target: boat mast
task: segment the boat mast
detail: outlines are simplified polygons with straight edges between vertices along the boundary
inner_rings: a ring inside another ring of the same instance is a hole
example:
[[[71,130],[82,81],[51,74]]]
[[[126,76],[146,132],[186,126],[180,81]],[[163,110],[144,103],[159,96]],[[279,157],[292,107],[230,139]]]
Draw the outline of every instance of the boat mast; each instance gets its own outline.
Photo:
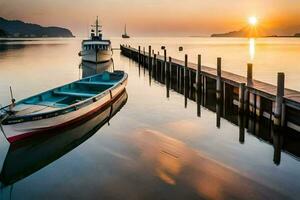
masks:
[[[99,24],[99,20],[98,15],[95,23],[96,24],[91,26],[95,28],[95,37],[99,37],[102,38],[102,34],[101,25]]]
[[[127,31],[126,24],[125,25],[125,35],[127,35]]]
[[[99,32],[98,34],[99,28],[99,22],[98,17],[97,15],[96,24],[96,36],[99,36]]]

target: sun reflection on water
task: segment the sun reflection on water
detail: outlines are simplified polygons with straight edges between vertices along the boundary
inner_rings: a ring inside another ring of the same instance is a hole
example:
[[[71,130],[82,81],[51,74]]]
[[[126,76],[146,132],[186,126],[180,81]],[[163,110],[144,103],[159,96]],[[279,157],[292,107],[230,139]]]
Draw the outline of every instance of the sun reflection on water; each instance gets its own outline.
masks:
[[[256,43],[254,38],[250,38],[249,41],[249,50],[250,60],[253,61],[255,57],[255,53],[256,47],[255,49]]]

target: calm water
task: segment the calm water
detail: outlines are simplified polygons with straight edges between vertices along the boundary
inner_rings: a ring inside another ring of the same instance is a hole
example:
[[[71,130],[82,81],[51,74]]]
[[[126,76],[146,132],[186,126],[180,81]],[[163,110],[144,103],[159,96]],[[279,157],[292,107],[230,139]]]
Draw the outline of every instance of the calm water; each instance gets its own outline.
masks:
[[[170,98],[166,98],[165,86],[153,81],[150,87],[147,72],[139,74],[137,64],[120,55],[119,51],[114,51],[114,69],[124,70],[130,75],[126,93],[113,106],[115,116],[109,116],[111,107],[79,127],[74,127],[60,134],[27,142],[21,145],[9,147],[5,170],[2,174],[11,185],[1,187],[0,194],[1,199],[142,199],[296,199],[300,196],[300,187],[299,136],[282,137],[270,132],[268,123],[261,125],[259,131],[245,131],[244,143],[241,139],[241,128],[235,124],[236,119],[233,115],[221,119],[219,129],[216,125],[217,114],[207,107],[202,108],[200,119],[196,114],[197,104],[192,101],[188,101],[188,107],[184,109],[184,99],[182,95],[171,91]],[[246,62],[254,62],[254,77],[275,84],[277,71],[285,71],[287,78],[287,87],[300,90],[299,78],[300,64],[297,59],[300,55],[300,39],[261,39],[254,41],[243,39],[167,38],[139,38],[126,41],[133,46],[150,44],[157,50],[161,44],[167,46],[169,55],[181,59],[188,52],[191,61],[196,61],[196,53],[202,53],[204,65],[214,66],[217,56],[223,57],[225,70],[245,75]],[[5,106],[9,101],[9,86],[13,87],[14,95],[17,100],[80,78],[98,71],[89,66],[82,66],[78,53],[80,49],[80,40],[56,40],[52,41],[16,42],[8,44],[0,44],[0,103]],[[119,39],[112,39],[115,48],[125,41]],[[2,139],[0,150],[5,153],[5,143]],[[178,46],[184,46],[185,52],[178,52]],[[278,159],[278,145],[283,150]],[[105,66],[111,71],[113,66]]]

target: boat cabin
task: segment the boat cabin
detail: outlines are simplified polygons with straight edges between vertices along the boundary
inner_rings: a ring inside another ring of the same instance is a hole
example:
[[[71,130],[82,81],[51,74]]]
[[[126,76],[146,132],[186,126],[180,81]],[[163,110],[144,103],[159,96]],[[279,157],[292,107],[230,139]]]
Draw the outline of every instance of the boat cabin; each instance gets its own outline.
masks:
[[[85,50],[110,50],[111,48],[110,42],[108,41],[89,41],[91,42],[87,41],[84,41],[82,44],[82,49]]]

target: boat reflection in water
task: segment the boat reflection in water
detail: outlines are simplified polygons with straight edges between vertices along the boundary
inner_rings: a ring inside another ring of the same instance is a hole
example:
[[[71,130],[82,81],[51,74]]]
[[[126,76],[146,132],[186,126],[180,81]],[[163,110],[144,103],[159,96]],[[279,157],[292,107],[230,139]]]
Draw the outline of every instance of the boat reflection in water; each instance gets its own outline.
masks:
[[[113,72],[114,70],[114,66],[112,58],[110,61],[103,63],[95,63],[83,61],[81,62],[80,67],[82,70],[82,78],[85,78],[96,74],[101,73],[105,71]]]
[[[0,176],[0,180],[2,184],[0,192],[6,194],[0,194],[0,199],[8,193],[5,189],[10,190],[8,186],[34,173],[63,156],[84,142],[92,136],[119,111],[126,104],[128,96],[126,90],[124,89],[115,100],[93,115],[82,124],[69,127],[68,130],[63,130],[54,134],[49,134],[41,135],[41,137],[29,138],[23,140],[16,143],[11,144],[7,153]]]

